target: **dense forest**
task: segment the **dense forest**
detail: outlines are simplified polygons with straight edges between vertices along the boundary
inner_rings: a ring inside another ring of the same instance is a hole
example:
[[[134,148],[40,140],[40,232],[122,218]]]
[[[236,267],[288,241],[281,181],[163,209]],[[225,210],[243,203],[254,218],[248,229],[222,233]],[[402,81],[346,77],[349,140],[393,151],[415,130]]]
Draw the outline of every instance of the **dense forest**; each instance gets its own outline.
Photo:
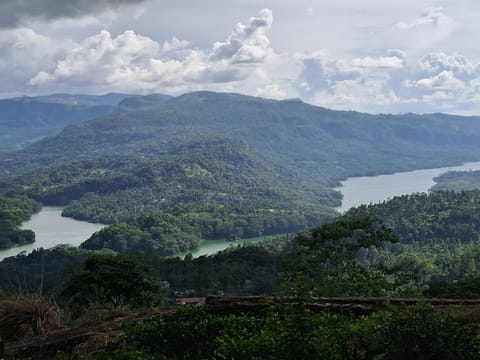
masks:
[[[181,144],[168,155],[159,155],[154,152],[141,155],[99,157],[36,170],[3,182],[3,192],[23,194],[45,205],[66,205],[62,215],[78,219],[115,225],[93,236],[84,246],[90,249],[108,248],[118,251],[133,250],[154,251],[160,254],[169,255],[194,249],[202,239],[238,239],[294,232],[323,223],[338,215],[329,207],[339,203],[340,194],[332,190],[327,191],[323,185],[307,181],[292,171],[258,154],[241,141],[214,137],[204,137],[190,142]]]
[[[42,140],[21,150],[4,154],[0,160],[2,191],[25,195],[45,205],[66,206],[62,215],[78,219],[109,224],[128,223],[145,214],[157,214],[170,219],[172,229],[184,226],[193,232],[174,245],[169,239],[167,249],[161,242],[154,245],[150,239],[166,237],[142,234],[143,247],[133,240],[134,249],[158,248],[161,254],[193,248],[199,239],[231,239],[296,231],[320,224],[336,215],[331,208],[340,204],[341,194],[334,190],[340,180],[357,175],[368,175],[476,160],[480,128],[474,117],[460,117],[438,114],[420,116],[411,114],[394,116],[335,111],[309,105],[297,100],[276,101],[233,94],[206,92],[195,92],[173,98],[159,94],[140,96],[110,94],[100,97],[58,95],[18,100],[24,111],[26,101],[52,106],[114,107],[107,115],[69,125],[57,135]],[[112,247],[111,241],[96,239],[95,248],[105,245]]]
[[[469,190],[480,189],[480,171],[456,171],[454,172],[448,172],[437,177],[433,180],[437,183],[432,189],[433,191],[444,190],[452,190],[456,191]]]
[[[9,154],[0,161],[0,168],[11,173],[24,172],[41,166],[59,164],[100,155],[143,153],[145,149],[153,149],[162,154],[191,137],[216,135],[231,138],[240,138],[254,150],[287,167],[291,167],[304,176],[310,176],[325,184],[332,179],[336,180],[351,176],[383,173],[444,165],[478,159],[480,126],[474,117],[459,117],[441,114],[423,115],[371,115],[354,112],[335,111],[309,105],[297,100],[276,101],[233,94],[205,92],[196,92],[165,100],[153,100],[149,106],[140,106],[134,111],[117,111],[106,116],[69,126],[56,136],[41,141],[20,151]]]
[[[3,153],[0,162],[0,248],[34,241],[34,233],[18,226],[44,205],[65,205],[63,216],[111,224],[77,247],[61,246],[8,258],[0,262],[0,297],[8,299],[0,303],[0,337],[15,342],[8,322],[30,305],[57,315],[51,329],[93,323],[115,317],[116,313],[158,309],[173,305],[177,298],[210,295],[280,295],[299,300],[297,305],[286,310],[269,307],[265,313],[225,315],[187,308],[155,320],[141,322],[123,330],[124,336],[110,343],[100,358],[151,359],[190,358],[302,358],[353,359],[384,358],[455,358],[459,350],[464,359],[478,358],[479,325],[421,305],[396,311],[390,307],[364,317],[353,313],[312,314],[301,300],[321,296],[363,297],[378,296],[468,298],[480,298],[480,190],[470,190],[478,181],[478,172],[446,174],[436,179],[438,184],[432,193],[400,196],[380,204],[358,206],[341,216],[331,208],[340,204],[341,194],[333,189],[348,176],[370,175],[478,160],[480,128],[478,118],[443,115],[370,115],[353,112],[338,112],[305,104],[298,100],[275,101],[233,94],[198,92],[173,98],[159,94],[140,96],[111,94],[100,97],[59,95],[11,100],[22,117],[42,122],[44,112],[71,114],[70,125],[56,135],[64,123],[46,124],[43,134],[26,133],[18,151]],[[229,240],[287,233],[292,235],[250,246],[235,246],[214,255],[194,258],[189,253],[203,240]],[[43,327],[30,328],[31,321],[16,328],[25,338],[42,334]],[[24,144],[47,135],[33,145]]]
[[[18,298],[0,302],[0,317],[8,320],[0,324],[0,334],[8,341],[44,334],[64,326],[64,321],[71,326],[96,323],[113,315],[148,308],[165,307],[176,297],[212,294],[277,294],[293,296],[299,303],[278,308],[266,297],[259,312],[249,311],[230,314],[210,312],[203,309],[186,307],[160,317],[152,313],[152,318],[124,327],[120,338],[111,332],[105,335],[99,325],[97,334],[110,340],[88,343],[91,358],[160,359],[198,359],[225,356],[229,358],[291,358],[306,359],[315,358],[338,359],[367,359],[371,356],[391,356],[395,358],[437,358],[446,354],[454,360],[459,351],[464,359],[477,359],[479,353],[477,314],[456,307],[453,313],[426,305],[391,307],[387,305],[367,315],[354,312],[311,312],[307,302],[311,295],[342,296],[401,295],[410,294],[405,287],[418,270],[412,267],[407,270],[364,263],[356,254],[363,249],[374,247],[380,249],[397,242],[392,231],[380,222],[371,219],[346,217],[291,237],[253,247],[234,248],[215,255],[192,259],[189,255],[185,259],[160,257],[154,254],[117,254],[62,247],[7,259],[0,263],[0,285],[4,297],[17,293],[31,293],[54,297],[68,316],[63,320],[59,317],[49,323],[43,318],[43,327],[28,332],[29,324],[11,332],[22,320],[21,314],[30,317],[24,304],[32,304],[42,314],[48,312],[52,316],[59,311],[58,305],[35,298]],[[435,281],[425,293],[451,297],[478,297],[480,291],[479,278],[469,277],[456,283]],[[45,353],[41,353],[48,359],[60,354]],[[14,312],[19,316],[3,317]]]
[[[294,236],[268,241],[255,246],[234,248],[218,254],[194,259],[187,255],[184,259],[162,257],[162,246],[173,238],[185,239],[178,245],[187,248],[191,241],[199,241],[192,235],[205,229],[191,227],[182,234],[183,226],[171,229],[172,221],[167,214],[142,216],[125,223],[106,228],[84,243],[83,248],[100,249],[106,247],[122,253],[132,253],[144,263],[149,265],[157,281],[168,281],[171,293],[194,289],[196,294],[227,292],[234,293],[272,294],[286,284],[285,272],[301,274],[308,284],[309,268],[319,272],[319,260],[328,264],[322,277],[326,279],[336,275],[343,280],[328,281],[317,291],[324,295],[369,295],[404,295],[421,296],[431,283],[457,281],[476,275],[480,264],[480,246],[478,242],[480,231],[480,190],[457,193],[449,191],[398,197],[384,203],[355,208],[333,221]],[[57,249],[38,251],[32,254],[7,259],[0,263],[0,288],[14,292],[20,288],[36,291],[41,274],[38,269],[45,267],[44,286],[54,293],[59,291],[58,287],[70,272],[80,270],[82,261],[95,251],[61,247]],[[338,269],[331,273],[334,259],[338,259]],[[23,274],[15,282],[8,274]],[[314,253],[316,261],[307,266]],[[359,288],[350,284],[370,284]],[[352,278],[345,277],[345,274],[354,274]],[[335,286],[332,290],[327,284]],[[317,286],[323,282],[316,281]]]
[[[41,204],[31,199],[24,196],[10,196],[8,197],[0,196],[0,249],[31,243],[35,242],[35,235],[33,231],[29,230],[23,230],[19,228],[22,222],[28,220],[32,215],[40,210]]]
[[[37,170],[12,179],[11,186],[46,205],[67,205],[64,214],[78,219],[106,223],[113,223],[127,220],[135,215],[171,208],[179,204],[193,203],[205,201],[245,204],[259,209],[294,208],[306,204],[326,207],[338,204],[341,195],[333,190],[327,193],[323,187],[306,183],[294,172],[258,154],[241,141],[210,137],[183,144],[169,154],[163,155],[153,152],[142,155],[100,157],[71,163],[66,165]]]

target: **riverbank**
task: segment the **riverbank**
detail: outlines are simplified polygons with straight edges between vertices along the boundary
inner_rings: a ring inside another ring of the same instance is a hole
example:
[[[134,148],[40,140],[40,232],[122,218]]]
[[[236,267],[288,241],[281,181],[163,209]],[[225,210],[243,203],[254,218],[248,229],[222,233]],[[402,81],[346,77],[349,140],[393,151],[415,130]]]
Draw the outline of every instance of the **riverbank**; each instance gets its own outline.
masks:
[[[480,170],[480,162],[469,162],[459,166],[453,166],[396,173],[385,175],[358,177],[350,178],[342,182],[340,187],[335,189],[343,194],[342,205],[334,209],[342,213],[353,207],[365,204],[382,202],[396,196],[421,192],[428,192],[435,184],[434,178],[449,171],[457,171]]]
[[[22,252],[29,253],[35,249],[42,248],[51,248],[60,244],[65,244],[77,246],[87,239],[95,232],[100,230],[107,225],[101,224],[95,224],[64,217],[61,216],[63,207],[44,206],[40,211],[32,216],[31,219],[23,223],[20,228],[25,230],[30,229],[35,232],[36,241],[29,244],[13,247],[8,249],[0,250],[0,260],[11,256],[15,256]]]
[[[395,196],[420,192],[427,192],[435,183],[433,179],[443,173],[450,171],[480,170],[480,162],[470,162],[462,165],[395,173],[393,174],[350,178],[342,182],[342,186],[336,189],[343,194],[342,206],[336,208],[339,212],[343,212],[354,206],[384,201]],[[106,226],[102,224],[94,224],[61,216],[63,207],[45,207],[29,220],[21,225],[21,229],[32,229],[36,234],[36,241],[30,244],[4,250],[0,250],[0,260],[6,257],[14,256],[23,251],[28,252],[41,247],[50,248],[60,244],[66,244],[77,246],[87,239],[95,232]],[[252,244],[262,241],[284,236],[285,234],[274,235],[233,241],[219,240],[204,240],[196,250],[190,252],[194,258],[215,253],[229,247],[244,244]],[[185,256],[185,252],[176,256]]]

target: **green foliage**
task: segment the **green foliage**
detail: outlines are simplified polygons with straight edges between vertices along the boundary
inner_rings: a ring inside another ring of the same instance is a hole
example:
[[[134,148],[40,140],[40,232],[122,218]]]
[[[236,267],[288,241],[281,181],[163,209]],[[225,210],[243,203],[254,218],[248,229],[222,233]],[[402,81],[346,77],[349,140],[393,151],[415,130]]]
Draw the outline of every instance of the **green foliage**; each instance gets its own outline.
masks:
[[[187,256],[186,259],[161,257],[154,253],[141,253],[135,254],[138,261],[149,268],[149,274],[156,284],[163,282],[169,287],[168,294],[172,298],[175,292],[179,293],[193,291],[199,295],[216,293],[247,294],[272,294],[280,290],[279,275],[281,273],[284,249],[278,245],[274,248],[267,250],[260,246],[253,246],[233,248],[211,256],[205,256],[195,259]],[[46,296],[53,296],[59,303],[64,304],[70,300],[70,296],[59,296],[70,278],[82,271],[85,261],[95,253],[106,254],[105,252],[90,251],[67,246],[59,246],[53,249],[43,250],[35,250],[30,254],[7,258],[0,262],[0,290],[8,294],[37,294],[42,293]],[[163,300],[163,292],[160,299]]]
[[[353,218],[369,216],[380,219],[389,227],[393,229],[395,235],[399,237],[400,241],[405,244],[419,244],[426,245],[442,243],[465,243],[478,240],[480,233],[480,191],[471,191],[458,193],[450,191],[444,191],[427,194],[417,194],[400,196],[379,204],[359,206],[348,211],[344,216]]]
[[[397,197],[380,204],[365,205],[349,210],[344,216],[354,218],[368,216],[382,220],[386,226],[390,228],[399,239],[399,243],[387,246],[383,249],[372,248],[361,250],[358,257],[364,264],[375,263],[381,263],[393,269],[398,273],[412,273],[416,276],[408,281],[413,285],[409,288],[420,295],[429,282],[436,278],[451,280],[459,280],[466,276],[475,275],[480,267],[480,246],[478,242],[480,235],[480,190],[460,192],[446,191],[434,192],[427,194],[416,194]]]
[[[126,255],[95,255],[87,259],[84,265],[84,270],[72,276],[66,285],[63,291],[63,295],[70,297],[70,303],[73,308],[86,308],[91,304],[99,303],[106,307],[109,305],[114,308],[126,305],[134,305],[149,304],[153,298],[153,293],[157,288],[155,284],[147,277],[147,269],[134,258]]]
[[[455,281],[440,281],[442,280],[433,281],[429,284],[429,288],[425,290],[425,294],[427,297],[440,298],[457,298],[464,299],[469,298],[476,299],[480,298],[480,277],[476,276],[468,276],[463,279]]]
[[[373,247],[379,248],[383,246],[384,242],[396,242],[396,239],[390,230],[383,225],[369,218],[341,218],[296,236],[299,255],[288,264],[287,286],[297,295],[336,296],[375,296],[382,295],[387,284],[383,273],[372,266],[366,268],[357,261],[357,253],[362,249]]]
[[[21,230],[19,227],[21,223],[29,219],[31,215],[39,211],[41,207],[41,204],[24,196],[14,195],[10,197],[6,197],[0,196],[0,249],[31,243],[35,242],[35,234],[30,230]]]
[[[149,253],[155,253],[159,255],[171,255],[195,249],[199,243],[199,234],[194,228],[182,222],[176,217],[167,213],[158,213],[154,215],[146,215],[133,219],[128,223],[122,223],[105,228],[94,234],[86,241],[80,247],[91,250],[96,250],[107,248],[117,252],[136,251],[143,251]]]
[[[423,305],[394,309],[379,312],[369,316],[357,317],[345,315],[315,314],[299,309],[292,312],[279,312],[273,309],[266,316],[240,315],[212,315],[201,309],[186,307],[166,316],[137,324],[126,330],[126,336],[111,354],[116,357],[127,355],[128,359],[150,358],[157,359],[297,359],[353,360],[382,358],[389,359],[478,359],[479,353],[478,327],[459,322]]]
[[[218,253],[212,256],[204,256],[194,259],[187,257],[183,260],[178,258],[163,259],[142,253],[142,261],[151,265],[152,271],[156,278],[161,279],[168,282],[172,291],[184,292],[193,289],[198,296],[218,293],[237,294],[271,294],[280,291],[280,275],[283,270],[282,263],[285,258],[283,251],[271,252],[259,246],[246,246],[232,249]]]
[[[451,171],[434,178],[434,180],[437,184],[431,188],[433,191],[448,190],[461,191],[465,191],[477,189],[480,189],[480,171]]]
[[[374,349],[377,354],[385,354],[388,359],[396,360],[409,359],[478,359],[480,355],[479,331],[478,325],[466,324],[445,315],[428,306],[420,304],[412,308],[408,307],[394,309],[384,312],[377,313],[365,320],[368,324],[369,332],[373,330],[374,338],[371,333],[366,333],[368,340],[367,346]]]
[[[57,296],[64,284],[71,275],[81,270],[84,262],[93,253],[73,247],[62,245],[48,250],[38,249],[27,255],[22,253],[14,257],[7,258],[0,262],[0,289],[9,294],[43,294],[46,296]]]
[[[12,172],[23,171],[35,167],[89,157],[93,155],[138,153],[149,146],[165,151],[189,137],[207,135],[244,139],[249,146],[283,164],[291,166],[302,175],[310,174],[311,178],[326,185],[335,185],[329,181],[361,174],[386,173],[423,167],[431,167],[478,158],[480,126],[476,119],[439,114],[419,115],[371,115],[354,112],[335,111],[313,106],[295,100],[277,101],[232,94],[205,92],[194,92],[168,100],[160,108],[154,109],[114,113],[88,122],[68,127],[56,137],[39,142],[26,151],[15,154],[1,162],[0,167]]]
[[[126,223],[122,223],[110,226],[96,233],[81,245],[83,248],[93,250],[106,248],[121,252],[134,251],[154,252],[160,255],[172,255],[194,250],[202,239],[213,240],[236,240],[242,238],[250,238],[297,231],[324,222],[330,217],[330,213],[321,211],[296,209],[280,210],[258,208],[259,204],[254,202],[231,204],[222,204],[212,201],[184,205],[180,205],[168,210],[151,215],[144,215],[133,218]]]

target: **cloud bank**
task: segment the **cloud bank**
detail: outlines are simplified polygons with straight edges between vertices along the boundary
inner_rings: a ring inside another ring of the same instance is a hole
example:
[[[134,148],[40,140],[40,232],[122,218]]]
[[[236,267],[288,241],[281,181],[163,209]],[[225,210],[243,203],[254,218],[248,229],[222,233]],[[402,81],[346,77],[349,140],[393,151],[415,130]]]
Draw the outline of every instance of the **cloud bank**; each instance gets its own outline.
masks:
[[[214,42],[211,49],[204,50],[196,49],[187,41],[174,38],[161,44],[148,37],[137,34],[133,31],[126,31],[114,38],[110,32],[104,30],[96,35],[87,38],[67,52],[65,57],[59,60],[51,70],[40,71],[28,81],[31,86],[54,87],[67,83],[71,87],[99,89],[115,89],[125,91],[139,90],[148,91],[160,88],[168,92],[188,91],[190,86],[212,85],[244,80],[273,53],[266,32],[272,26],[273,16],[270,9],[261,10],[259,16],[250,18],[247,25],[237,24],[232,33],[225,41]]]
[[[115,9],[121,6],[130,5],[134,5],[142,2],[145,0],[32,0],[2,0],[0,3],[0,28],[10,28],[19,26],[26,20],[40,18],[40,19],[51,20],[66,18],[77,18],[111,9]]]
[[[415,58],[402,49],[377,49],[374,53],[363,52],[361,56],[337,56],[325,49],[302,52],[279,52],[272,45],[269,34],[274,26],[272,9],[263,9],[255,16],[235,25],[230,33],[206,46],[200,47],[187,39],[180,39],[174,36],[161,42],[132,30],[117,33],[104,30],[78,41],[54,39],[24,27],[3,31],[0,40],[0,70],[3,74],[0,92],[4,93],[13,88],[26,93],[70,92],[77,93],[103,93],[112,91],[148,93],[160,92],[176,95],[186,92],[203,89],[238,92],[277,99],[299,97],[308,102],[337,109],[377,112],[433,112],[480,113],[480,66],[462,54],[443,52],[429,52]],[[448,22],[441,14],[446,15],[438,9],[433,9],[395,31],[406,31],[416,27],[442,26]],[[98,6],[105,7],[108,1],[100,1]],[[313,15],[305,12],[305,18]]]

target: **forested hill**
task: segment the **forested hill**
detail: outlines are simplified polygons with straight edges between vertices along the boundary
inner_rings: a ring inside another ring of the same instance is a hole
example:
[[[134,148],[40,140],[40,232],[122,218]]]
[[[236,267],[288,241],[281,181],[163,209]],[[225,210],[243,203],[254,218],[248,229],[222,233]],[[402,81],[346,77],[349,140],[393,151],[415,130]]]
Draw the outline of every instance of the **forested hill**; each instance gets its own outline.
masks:
[[[309,105],[297,100],[276,101],[234,94],[203,92],[195,92],[167,100],[160,98],[161,106],[155,108],[138,106],[141,110],[115,113],[89,121],[69,126],[56,137],[41,141],[22,151],[5,156],[0,163],[1,171],[20,172],[37,167],[101,154],[118,153],[141,153],[147,149],[162,152],[168,151],[171,145],[199,135],[216,135],[240,138],[254,149],[305,174],[315,177],[338,179],[353,176],[429,167],[480,159],[480,117],[461,117],[438,114],[426,115],[371,115],[354,112],[335,111]]]
[[[456,245],[462,243],[477,242],[480,238],[480,191],[473,190],[464,192],[442,191],[425,194],[417,194],[400,196],[380,204],[364,205],[349,210],[344,216],[354,218],[366,216],[381,219],[387,226],[392,228],[403,244],[438,245],[442,244]]]
[[[275,208],[280,204],[284,208],[302,204],[314,204],[335,205],[339,195],[318,185],[312,184],[306,187],[301,178],[292,171],[264,157],[251,149],[243,141],[213,137],[182,144],[163,157],[153,153],[147,157],[110,155],[29,172],[13,179],[11,184],[31,197],[47,205],[68,205],[64,212],[72,217],[106,223],[124,221],[135,215],[171,208],[181,203],[192,203],[202,201],[213,201],[225,203],[248,203],[259,208]]]
[[[446,190],[451,190],[458,191],[467,190],[480,189],[480,171],[453,171],[441,175],[435,178],[436,185],[432,189],[433,191]]]
[[[388,244],[382,249],[374,248],[364,249],[358,254],[358,258],[367,263],[381,263],[393,270],[406,282],[403,289],[410,287],[413,293],[425,291],[432,282],[459,281],[458,286],[464,287],[462,291],[439,294],[432,293],[428,296],[459,297],[479,297],[478,270],[480,266],[480,190],[458,192],[450,191],[436,191],[429,194],[416,194],[400,196],[379,204],[363,205],[349,210],[342,218],[351,219],[370,217],[382,221],[399,239],[398,243]],[[465,283],[460,283],[465,279],[470,279]],[[472,285],[471,280],[478,282]]]
[[[57,94],[46,96],[17,98],[0,100],[0,151],[9,151],[21,148],[37,141],[46,136],[52,136],[61,131],[65,126],[108,114],[115,110],[119,102],[129,96],[127,94],[111,94],[100,96]]]

